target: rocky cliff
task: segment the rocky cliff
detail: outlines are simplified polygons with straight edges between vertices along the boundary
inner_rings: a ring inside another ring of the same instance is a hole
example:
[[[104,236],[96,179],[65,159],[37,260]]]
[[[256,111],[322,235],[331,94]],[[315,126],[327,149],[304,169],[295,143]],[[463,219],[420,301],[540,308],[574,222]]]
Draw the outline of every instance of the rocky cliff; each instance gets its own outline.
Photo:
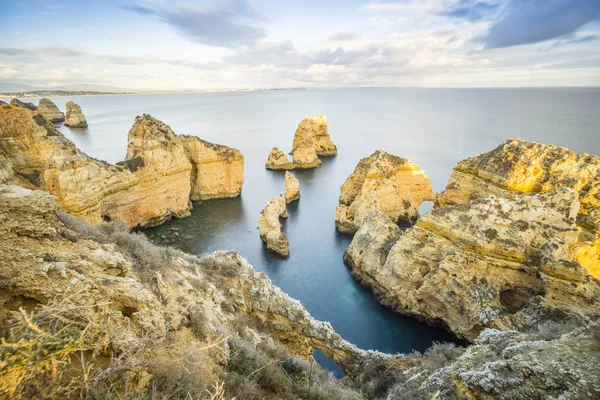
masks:
[[[244,179],[244,157],[240,151],[226,146],[211,143],[194,136],[179,135],[188,159],[192,163],[191,180],[191,192],[190,199],[195,200],[205,200],[219,198],[230,198],[240,196]]]
[[[12,105],[26,108],[32,111],[36,111],[38,107],[34,104],[30,102],[23,102],[16,98],[13,98],[10,103]]]
[[[383,215],[370,215],[356,234],[343,259],[352,267],[352,274],[360,281],[373,288],[383,303],[400,312],[447,326],[454,333],[469,340],[474,340],[484,328],[489,327],[505,330],[514,329],[523,330],[542,319],[544,314],[560,314],[564,320],[589,321],[600,317],[600,307],[595,299],[600,298],[600,282],[588,274],[586,269],[571,260],[570,249],[577,241],[579,232],[575,221],[579,206],[578,193],[569,189],[560,192],[509,199],[491,196],[461,205],[439,208],[421,217],[414,227],[402,234],[394,223]]]
[[[582,229],[579,241],[573,250],[578,262],[589,270],[596,278],[600,278],[600,157],[587,154],[579,154],[562,147],[524,141],[519,139],[509,139],[505,143],[488,153],[461,161],[453,170],[446,188],[438,197],[437,202],[439,206],[465,203],[470,200],[492,195],[507,197],[522,195],[530,193],[544,193],[570,187],[579,194],[580,206],[578,214],[578,224]]]
[[[376,209],[396,222],[400,221],[413,222],[418,218],[418,211],[422,201],[434,199],[429,179],[420,168],[409,160],[392,155],[382,151],[378,151],[360,161],[353,172],[341,187],[341,192],[335,218],[337,229],[345,233],[353,233],[359,229],[367,213]]]
[[[64,125],[75,128],[86,127],[88,126],[87,121],[81,109],[81,107],[72,101],[68,101],[66,104],[66,112],[65,116]]]
[[[287,218],[286,202],[284,196],[281,194],[271,199],[260,213],[260,217],[258,223],[258,227],[261,239],[266,243],[268,249],[283,258],[289,258],[289,249],[287,236],[285,234],[282,230],[282,225],[279,218]]]
[[[285,195],[286,203],[288,204],[292,202],[300,199],[300,185],[298,179],[289,173],[289,171],[286,171],[285,176]]]
[[[317,156],[330,156],[337,155],[337,148],[331,139],[328,130],[327,118],[324,114],[319,114],[307,117],[300,122],[295,132],[293,145],[292,154],[298,149],[306,146],[307,142],[311,143],[315,150]],[[308,136],[313,140],[306,140]]]
[[[53,102],[46,98],[44,98],[39,101],[38,113],[39,113],[50,122],[60,122],[65,120],[65,116]]]

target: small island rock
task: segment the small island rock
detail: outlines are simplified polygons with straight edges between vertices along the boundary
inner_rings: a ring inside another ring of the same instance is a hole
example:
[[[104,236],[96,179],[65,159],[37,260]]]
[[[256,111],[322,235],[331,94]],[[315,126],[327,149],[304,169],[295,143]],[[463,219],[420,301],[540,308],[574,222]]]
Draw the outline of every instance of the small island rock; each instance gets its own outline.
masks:
[[[285,199],[283,195],[279,194],[270,200],[260,214],[258,226],[261,239],[266,243],[269,250],[283,258],[289,258],[289,249],[287,236],[282,231],[282,225],[279,219],[280,217],[287,218],[287,212]]]
[[[318,156],[330,156],[337,155],[337,148],[330,138],[328,131],[327,116],[322,114],[319,114],[307,117],[300,122],[295,133],[292,154],[296,148],[302,146],[306,135],[312,136],[313,141],[313,145]]]
[[[85,117],[82,112],[81,107],[75,103],[71,101],[66,103],[66,110],[65,123],[64,121],[65,126],[74,127],[74,128],[79,127],[87,127],[88,125]]]
[[[276,147],[271,150],[271,151],[268,157],[265,167],[272,170],[289,170],[294,169],[294,165],[290,161],[285,153]]]
[[[300,185],[298,179],[292,175],[289,171],[286,171],[285,176],[285,195],[286,203],[288,204],[292,202],[300,199]]]
[[[53,102],[46,98],[42,98],[39,102],[38,112],[46,119],[51,122],[60,122],[65,120],[65,116]]]

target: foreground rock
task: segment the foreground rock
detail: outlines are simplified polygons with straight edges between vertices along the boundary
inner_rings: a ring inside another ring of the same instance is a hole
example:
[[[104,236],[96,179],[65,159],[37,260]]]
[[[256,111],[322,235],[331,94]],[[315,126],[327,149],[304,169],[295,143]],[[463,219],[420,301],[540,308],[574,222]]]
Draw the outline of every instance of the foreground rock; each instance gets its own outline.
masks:
[[[556,193],[510,199],[491,197],[473,201],[467,204],[436,209],[420,218],[414,227],[401,236],[390,220],[384,221],[382,216],[370,216],[355,236],[345,255],[345,261],[353,268],[352,273],[358,280],[373,288],[382,303],[400,312],[422,318],[433,323],[441,322],[457,335],[472,341],[486,327],[501,329],[525,329],[548,313],[558,313],[564,321],[588,321],[600,317],[600,307],[595,299],[600,298],[600,282],[589,275],[585,269],[569,258],[570,247],[577,241],[578,231],[576,217],[579,204],[576,192],[566,190]]]
[[[10,103],[12,105],[26,108],[32,111],[36,111],[38,108],[36,105],[30,102],[23,102],[16,98],[13,98]]]
[[[51,122],[60,122],[65,120],[65,116],[53,102],[46,98],[44,98],[39,101],[39,106],[37,111],[46,119]]]
[[[287,171],[286,170],[285,177],[285,195],[286,203],[288,204],[292,202],[300,199],[300,185],[298,179],[296,178]]]
[[[276,170],[290,170],[295,168],[294,164],[289,160],[287,156],[284,152],[277,148],[273,148],[270,153],[267,160],[266,165],[265,165],[267,169]]]
[[[205,200],[219,198],[232,198],[240,195],[244,181],[244,157],[240,151],[226,146],[211,143],[194,136],[180,135],[186,156],[192,162],[191,183],[191,192],[190,199],[195,200]]]
[[[88,126],[87,121],[85,117],[82,112],[81,107],[75,103],[71,101],[66,103],[66,112],[64,125],[70,127],[75,128],[86,127]]]
[[[265,208],[261,211],[258,223],[258,227],[261,239],[267,244],[267,248],[271,251],[283,258],[289,258],[289,249],[287,236],[285,234],[282,230],[282,225],[279,218],[287,218],[286,202],[284,196],[280,194],[271,199],[267,204]]]
[[[422,201],[434,199],[429,178],[425,174],[418,166],[409,160],[392,155],[382,151],[377,151],[370,156],[362,159],[340,189],[341,193],[339,201],[339,205],[336,209],[336,225],[339,231],[352,234],[358,230],[369,211],[377,210],[395,222],[401,221],[414,222],[418,217],[418,211]]]
[[[326,115],[320,114],[316,115],[310,116],[302,120],[298,126],[294,136],[294,140],[292,154],[298,149],[306,145],[307,141],[307,137],[311,137],[312,146],[315,148],[316,155],[321,156],[330,156],[337,155],[337,148],[329,136],[327,120]]]

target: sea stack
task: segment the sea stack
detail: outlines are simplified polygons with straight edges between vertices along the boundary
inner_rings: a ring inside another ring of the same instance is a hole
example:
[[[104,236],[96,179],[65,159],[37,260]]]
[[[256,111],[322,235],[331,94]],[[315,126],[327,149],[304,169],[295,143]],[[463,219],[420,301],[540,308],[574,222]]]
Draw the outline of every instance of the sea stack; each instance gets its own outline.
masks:
[[[32,111],[36,111],[38,108],[36,105],[30,102],[25,103],[25,102],[18,100],[20,99],[14,98],[13,98],[10,103],[12,105],[14,105],[26,108]]]
[[[81,107],[75,103],[71,101],[66,103],[66,113],[64,125],[75,128],[82,127],[87,127],[88,125],[85,117],[82,112]]]
[[[287,218],[286,200],[281,193],[270,200],[260,214],[258,226],[261,239],[266,243],[268,249],[272,252],[283,258],[289,258],[289,249],[287,236],[282,231],[282,225],[279,218]]]
[[[311,137],[315,151],[318,156],[332,156],[337,155],[337,148],[331,140],[328,131],[327,116],[322,114],[319,114],[307,117],[301,121],[297,128],[295,133],[292,154],[297,147],[302,147],[307,135]]]
[[[285,176],[285,195],[286,203],[288,204],[292,202],[300,199],[300,185],[298,179],[292,175],[289,171],[286,171]]]
[[[42,98],[39,102],[38,112],[46,119],[51,122],[60,122],[65,120],[65,116],[53,102],[46,98]]]
[[[294,165],[290,161],[285,153],[279,149],[275,147],[271,151],[269,155],[265,166],[267,169],[276,170],[289,170],[294,169]]]
[[[229,147],[205,141],[195,136],[179,135],[180,139],[185,151],[186,156],[192,164],[190,200],[204,200],[220,198],[233,198],[240,195],[244,181],[244,157],[239,150]]]
[[[360,160],[354,171],[341,187],[341,193],[335,217],[336,225],[340,232],[352,234],[359,229],[366,215],[373,210],[377,210],[395,222],[405,222],[414,223],[419,215],[418,210],[423,201],[432,200],[434,196],[429,179],[422,169],[408,159],[398,157],[380,150],[367,157]]]

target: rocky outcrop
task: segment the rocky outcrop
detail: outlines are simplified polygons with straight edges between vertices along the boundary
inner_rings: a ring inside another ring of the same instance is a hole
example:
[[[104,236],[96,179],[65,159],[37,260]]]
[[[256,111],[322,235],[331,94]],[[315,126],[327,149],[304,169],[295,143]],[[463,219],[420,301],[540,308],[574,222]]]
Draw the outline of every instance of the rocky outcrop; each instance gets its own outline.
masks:
[[[44,98],[39,101],[38,113],[39,113],[50,122],[60,122],[65,120],[65,116],[53,102],[46,98]]]
[[[290,170],[295,168],[294,164],[290,161],[285,153],[277,148],[273,148],[270,153],[267,160],[266,165],[265,165],[267,169],[276,170]]]
[[[306,130],[303,130],[295,134],[292,154],[294,168],[305,169],[309,169],[314,168],[322,164],[321,160],[317,156],[315,139],[311,132]]]
[[[413,222],[418,218],[418,211],[422,201],[434,199],[429,178],[425,174],[418,166],[407,159],[398,157],[382,151],[376,151],[371,156],[362,159],[340,189],[339,205],[336,209],[336,225],[339,231],[352,234],[359,229],[366,215],[373,210],[377,210],[396,222],[400,221]]]
[[[65,126],[76,128],[83,127],[88,127],[87,121],[81,109],[81,107],[72,101],[68,101],[66,104],[66,111],[64,123]]]
[[[23,102],[16,98],[13,98],[10,103],[11,105],[16,106],[23,107],[28,109],[32,111],[36,111],[38,108],[36,105],[30,102]]]
[[[258,223],[258,227],[261,239],[265,242],[269,250],[283,258],[289,258],[289,249],[287,236],[285,234],[282,230],[282,225],[279,218],[287,218],[286,202],[283,195],[279,194],[270,200],[267,204],[265,208],[261,211]]]
[[[191,190],[190,199],[195,200],[205,200],[219,198],[231,198],[240,196],[244,179],[244,157],[240,151],[226,146],[211,143],[194,136],[180,135],[179,137],[184,148],[186,156],[192,164],[191,179]]]
[[[0,106],[6,105],[9,104],[5,102],[1,100],[0,100]]]
[[[382,303],[400,312],[416,316],[432,323],[441,322],[457,335],[472,341],[486,327],[501,329],[523,329],[539,320],[544,313],[560,313],[564,319],[587,321],[600,317],[600,308],[594,299],[600,297],[600,282],[587,274],[585,269],[569,258],[570,248],[576,243],[579,232],[576,223],[579,202],[577,193],[570,189],[555,193],[522,197],[514,199],[490,197],[473,201],[463,205],[438,208],[420,218],[414,227],[401,235],[392,222],[381,215],[370,215],[355,236],[345,255],[345,260],[352,268],[352,274],[360,281],[373,288]]]
[[[337,148],[329,136],[327,120],[326,116],[322,114],[310,116],[300,122],[295,133],[293,145],[292,154],[297,150],[307,146],[307,143],[311,143],[315,150],[317,156],[330,156],[337,155]],[[308,140],[309,136],[312,140]]]
[[[518,139],[509,139],[493,151],[461,161],[453,170],[446,188],[438,197],[437,202],[439,206],[458,204],[463,204],[470,200],[492,195],[508,197],[534,193],[545,193],[565,188],[570,188],[578,192],[580,203],[578,215],[578,225],[583,229],[579,242],[573,252],[579,261],[595,278],[600,278],[600,157],[587,154],[579,154],[562,147],[525,141]]]
[[[286,203],[288,204],[292,202],[300,199],[300,185],[298,179],[289,173],[289,171],[286,171],[285,176],[285,195]]]

